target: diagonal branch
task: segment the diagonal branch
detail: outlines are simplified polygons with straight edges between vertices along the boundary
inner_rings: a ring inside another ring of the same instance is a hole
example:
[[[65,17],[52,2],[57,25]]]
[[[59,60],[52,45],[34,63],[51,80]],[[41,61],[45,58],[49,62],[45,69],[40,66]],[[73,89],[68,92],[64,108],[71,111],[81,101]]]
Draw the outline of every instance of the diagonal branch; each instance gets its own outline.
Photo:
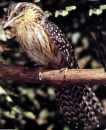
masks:
[[[66,85],[70,84],[85,85],[92,85],[96,84],[100,85],[102,84],[106,84],[106,73],[105,73],[103,68],[99,69],[68,69],[65,77],[64,72],[64,71],[57,70],[53,70],[43,69],[43,71],[41,75],[41,82],[39,79],[39,70],[41,69],[37,68],[20,66],[12,66],[0,65],[0,80],[13,80],[23,82],[35,83],[46,84],[50,84],[55,85],[55,84],[59,85],[62,84]]]

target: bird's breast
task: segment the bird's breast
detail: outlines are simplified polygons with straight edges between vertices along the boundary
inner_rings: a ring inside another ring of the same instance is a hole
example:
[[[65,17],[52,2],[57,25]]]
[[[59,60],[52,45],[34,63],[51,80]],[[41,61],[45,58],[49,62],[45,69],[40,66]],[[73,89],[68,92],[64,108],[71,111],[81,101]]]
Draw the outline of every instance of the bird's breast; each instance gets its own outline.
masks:
[[[59,49],[58,49],[56,45],[53,41],[47,34],[44,30],[44,29],[39,27],[37,28],[30,28],[26,27],[22,32],[22,29],[19,33],[19,30],[16,37],[16,39],[21,45],[23,49],[31,60],[39,64],[40,65],[46,66],[46,67],[50,65],[51,66],[54,68],[58,68],[58,65],[59,67],[62,61],[62,57],[63,58],[61,53]]]

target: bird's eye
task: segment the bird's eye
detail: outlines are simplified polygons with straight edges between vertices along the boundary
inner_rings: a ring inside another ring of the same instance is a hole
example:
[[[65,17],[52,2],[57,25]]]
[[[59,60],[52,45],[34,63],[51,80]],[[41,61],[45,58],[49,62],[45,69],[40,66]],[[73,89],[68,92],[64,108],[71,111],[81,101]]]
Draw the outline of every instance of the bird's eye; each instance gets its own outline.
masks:
[[[17,16],[17,12],[15,12],[14,15],[14,17]]]

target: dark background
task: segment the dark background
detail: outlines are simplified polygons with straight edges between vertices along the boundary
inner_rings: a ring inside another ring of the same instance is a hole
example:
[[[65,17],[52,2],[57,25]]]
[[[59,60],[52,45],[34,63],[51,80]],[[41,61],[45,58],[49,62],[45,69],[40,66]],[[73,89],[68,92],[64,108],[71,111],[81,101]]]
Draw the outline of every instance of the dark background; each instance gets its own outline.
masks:
[[[53,89],[50,85],[44,85],[25,83],[16,82],[8,80],[9,81],[0,81],[0,87],[1,85],[0,92],[1,90],[0,99],[0,128],[3,129],[29,130],[33,129],[40,130],[71,130],[71,124],[68,124],[65,122],[60,110],[59,109],[55,99],[55,95]],[[104,10],[102,14],[89,16],[89,9],[99,8],[100,5],[106,4],[106,0],[94,0],[96,1],[90,0],[42,0],[36,4],[39,6],[45,11],[47,10],[53,13],[57,10],[64,10],[65,7],[74,5],[77,7],[76,10],[71,11],[66,17],[60,16],[57,19],[53,14],[49,19],[58,25],[61,30],[65,33],[73,47],[75,51],[75,55],[81,69],[82,68],[101,68],[105,63],[105,59],[106,55],[105,50],[106,50],[105,46],[106,42],[106,10]],[[23,0],[21,1],[16,0],[10,1],[4,0],[0,0],[0,45],[5,45],[3,46],[13,49],[10,51],[5,51],[2,53],[0,53],[0,61],[3,61],[4,64],[11,65],[18,65],[34,67],[24,55],[19,44],[15,42],[14,38],[6,39],[7,32],[10,32],[10,29],[3,30],[2,26],[5,21],[5,13],[3,9],[7,7],[10,3],[19,2],[27,2]],[[104,85],[99,86],[95,85],[91,86],[102,103],[104,107],[106,113],[106,89]],[[102,117],[100,126],[99,130],[106,128],[106,124],[105,117]],[[88,129],[98,129],[94,126]],[[30,0],[28,2],[34,2]],[[102,64],[101,66],[100,61]]]

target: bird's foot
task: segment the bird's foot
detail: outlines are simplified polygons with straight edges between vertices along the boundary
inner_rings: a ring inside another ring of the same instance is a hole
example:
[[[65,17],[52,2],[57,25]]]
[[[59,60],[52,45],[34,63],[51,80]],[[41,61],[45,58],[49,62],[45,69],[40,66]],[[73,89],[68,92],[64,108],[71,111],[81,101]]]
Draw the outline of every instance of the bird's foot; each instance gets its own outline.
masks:
[[[45,67],[39,67],[39,79],[41,82],[41,77],[43,70]]]
[[[63,67],[60,71],[60,72],[64,71],[64,77],[66,77],[66,75],[68,67],[64,68]]]

